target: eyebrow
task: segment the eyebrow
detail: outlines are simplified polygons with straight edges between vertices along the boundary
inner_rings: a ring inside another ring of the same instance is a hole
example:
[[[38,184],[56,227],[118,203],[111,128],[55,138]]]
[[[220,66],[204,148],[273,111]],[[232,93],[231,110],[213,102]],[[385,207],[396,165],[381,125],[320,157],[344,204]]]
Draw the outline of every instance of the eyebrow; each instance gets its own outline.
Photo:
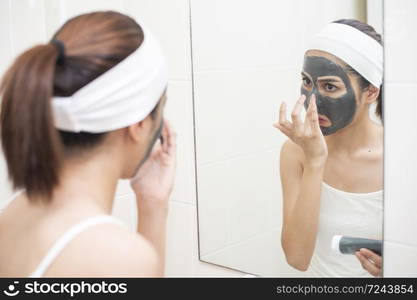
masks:
[[[321,76],[317,78],[317,81],[324,82],[341,82],[341,80],[340,79],[332,78],[328,76]],[[307,77],[311,80],[312,80],[312,78],[309,74],[304,72],[303,70],[301,73],[301,75]],[[333,76],[336,77],[338,76]]]
[[[311,80],[312,80],[312,77],[308,74],[303,71],[302,70],[301,75],[307,77]]]
[[[320,77],[319,78],[318,76],[317,81],[324,82],[338,82],[342,81],[340,79],[330,78],[322,78],[323,76]]]

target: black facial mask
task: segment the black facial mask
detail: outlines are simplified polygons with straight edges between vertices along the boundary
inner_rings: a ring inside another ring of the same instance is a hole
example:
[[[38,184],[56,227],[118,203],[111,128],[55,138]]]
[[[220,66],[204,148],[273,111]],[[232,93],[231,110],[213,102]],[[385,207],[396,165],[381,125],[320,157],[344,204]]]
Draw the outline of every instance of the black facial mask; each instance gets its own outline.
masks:
[[[302,87],[300,92],[305,95],[307,99],[304,105],[307,110],[309,104],[311,95],[315,94],[318,113],[327,117],[331,122],[331,126],[327,127],[321,127],[323,135],[329,135],[334,133],[340,129],[346,127],[353,119],[356,109],[356,99],[355,94],[345,70],[337,64],[323,57],[311,56],[306,56],[304,62],[303,71],[311,76],[313,88],[311,92],[308,91]],[[327,97],[319,93],[317,83],[317,78],[322,76],[337,76],[344,82],[346,89],[346,93],[338,98]]]

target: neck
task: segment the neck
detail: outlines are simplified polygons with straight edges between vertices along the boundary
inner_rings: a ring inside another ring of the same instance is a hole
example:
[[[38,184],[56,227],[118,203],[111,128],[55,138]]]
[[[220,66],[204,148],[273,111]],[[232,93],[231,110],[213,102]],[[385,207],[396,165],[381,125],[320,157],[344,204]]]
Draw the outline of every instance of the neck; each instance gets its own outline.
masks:
[[[93,155],[89,155],[88,159],[73,158],[66,160],[60,176],[60,185],[54,191],[52,204],[53,208],[61,208],[68,209],[69,206],[74,207],[90,207],[106,214],[111,214],[117,183],[121,175],[120,164],[114,157],[119,157],[109,151],[111,153],[96,153]]]
[[[365,110],[362,114],[358,115],[356,120],[352,123],[346,127],[339,130],[333,134],[325,137],[326,141],[328,145],[329,149],[335,151],[354,152],[359,149],[366,148],[372,149],[378,147],[382,142],[380,138],[380,126],[371,120],[368,113],[368,110]]]

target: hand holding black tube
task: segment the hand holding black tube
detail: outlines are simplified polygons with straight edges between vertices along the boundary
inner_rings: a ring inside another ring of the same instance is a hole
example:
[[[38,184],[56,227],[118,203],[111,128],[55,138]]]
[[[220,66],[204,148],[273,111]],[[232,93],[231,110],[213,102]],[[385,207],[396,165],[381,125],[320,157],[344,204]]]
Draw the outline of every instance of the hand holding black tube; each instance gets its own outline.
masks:
[[[358,251],[355,254],[362,266],[365,270],[375,277],[382,277],[382,256],[379,255],[368,249],[364,248],[363,248]]]

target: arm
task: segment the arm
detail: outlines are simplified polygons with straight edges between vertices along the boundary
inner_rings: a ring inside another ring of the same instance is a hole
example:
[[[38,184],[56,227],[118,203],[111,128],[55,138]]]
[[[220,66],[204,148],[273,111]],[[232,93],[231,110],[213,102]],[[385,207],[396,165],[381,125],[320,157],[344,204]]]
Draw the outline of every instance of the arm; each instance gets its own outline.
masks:
[[[282,246],[288,263],[296,269],[304,271],[308,268],[314,249],[318,225],[320,205],[321,185],[323,177],[324,165],[320,164],[307,164],[303,166],[300,158],[302,154],[298,146],[287,140],[281,151],[280,168],[283,197],[283,224],[281,238]]]
[[[301,270],[307,270],[314,250],[317,231],[320,205],[320,197],[325,163],[327,159],[327,146],[318,123],[318,117],[314,94],[310,101],[304,123],[300,118],[300,111],[306,99],[303,95],[297,102],[291,115],[292,122],[287,121],[285,103],[281,104],[279,122],[274,125],[290,139],[282,148],[280,167],[283,196],[283,211],[282,244],[288,263],[295,268]]]
[[[148,240],[153,247],[158,259],[156,267],[157,271],[156,270],[157,277],[164,277],[165,257],[166,226],[168,207],[160,207],[159,209],[155,209],[149,210],[138,208],[138,220],[137,231],[144,237]]]
[[[141,167],[131,182],[132,187],[135,192],[137,200],[138,216],[138,224],[137,231],[150,242],[156,252],[158,258],[157,273],[161,278],[164,274],[166,227],[166,223],[168,212],[168,200],[172,190],[174,180],[176,160],[176,135],[167,122],[165,122],[162,134],[164,143],[157,142],[149,158]]]

